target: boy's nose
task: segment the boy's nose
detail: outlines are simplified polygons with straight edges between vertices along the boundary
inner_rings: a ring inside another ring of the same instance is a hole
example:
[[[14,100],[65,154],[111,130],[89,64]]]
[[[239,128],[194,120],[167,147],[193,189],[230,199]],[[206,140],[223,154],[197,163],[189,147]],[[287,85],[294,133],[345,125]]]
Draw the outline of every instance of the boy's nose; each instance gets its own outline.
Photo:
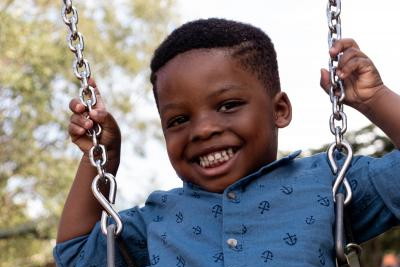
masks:
[[[223,132],[223,129],[221,123],[219,123],[218,119],[217,119],[212,116],[204,116],[201,118],[199,118],[193,121],[192,126],[191,133],[190,137],[191,141],[205,140],[210,138]]]

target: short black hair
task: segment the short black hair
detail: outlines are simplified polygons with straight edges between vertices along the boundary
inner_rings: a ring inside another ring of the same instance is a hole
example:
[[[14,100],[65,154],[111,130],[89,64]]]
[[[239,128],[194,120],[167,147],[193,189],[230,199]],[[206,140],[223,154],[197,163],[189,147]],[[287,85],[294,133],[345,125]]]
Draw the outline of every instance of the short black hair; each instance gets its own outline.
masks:
[[[151,63],[151,74],[150,79],[153,86],[153,92],[157,103],[156,80],[156,72],[166,64],[170,60],[179,54],[195,49],[202,49],[223,48],[230,49],[232,58],[237,59],[244,68],[254,74],[264,85],[272,95],[280,91],[280,83],[276,53],[273,45],[268,35],[258,28],[248,24],[230,20],[215,18],[201,19],[189,22],[174,30],[160,45],[155,51]]]

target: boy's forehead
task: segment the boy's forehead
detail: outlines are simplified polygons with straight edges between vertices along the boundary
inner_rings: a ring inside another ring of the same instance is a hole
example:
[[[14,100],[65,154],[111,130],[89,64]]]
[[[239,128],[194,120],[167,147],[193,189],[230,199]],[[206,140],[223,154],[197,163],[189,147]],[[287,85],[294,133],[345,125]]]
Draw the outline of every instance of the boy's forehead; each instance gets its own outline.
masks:
[[[192,49],[178,54],[165,63],[166,64],[162,67],[160,69],[157,73],[163,72],[161,71],[169,67],[169,65],[174,64],[180,64],[185,63],[194,59],[200,59],[208,57],[215,57],[223,55],[223,56],[227,58],[231,56],[229,48],[200,48],[196,49]],[[190,66],[193,67],[197,67],[195,66]]]
[[[187,77],[182,77],[182,75],[193,75],[193,78],[197,76],[196,74],[205,69],[210,68],[210,61],[217,62],[221,62],[220,66],[222,67],[222,61],[226,63],[226,59],[231,59],[228,49],[222,48],[215,48],[207,49],[203,48],[201,49],[193,49],[179,54],[174,57],[170,60],[162,67],[156,72],[156,87],[158,91],[162,88],[161,84],[165,84],[167,82],[176,82],[177,77],[181,80]]]
[[[160,79],[164,79],[169,77],[170,75],[175,74],[180,71],[190,69],[195,71],[196,70],[203,67],[212,59],[218,58],[226,63],[229,62],[229,66],[234,66],[251,75],[255,79],[263,83],[265,82],[255,73],[258,72],[254,70],[239,58],[234,55],[234,49],[231,47],[218,47],[216,48],[198,48],[189,50],[178,54],[165,63],[155,74],[155,85],[156,85],[154,89],[158,90],[160,86],[158,86]],[[267,92],[271,89],[266,88]],[[195,62],[198,64],[191,64]]]
[[[200,90],[204,92],[218,90],[225,93],[233,89],[241,88],[241,90],[249,90],[245,83],[257,83],[264,88],[264,84],[250,71],[242,65],[239,61],[234,59],[229,48],[213,48],[209,49],[193,49],[177,55],[165,64],[156,74],[157,76],[155,90],[156,98],[159,108],[165,104],[164,98],[171,99],[171,98],[178,99],[180,96],[176,94],[174,87],[184,87],[186,91],[192,91],[196,92]],[[265,89],[265,92],[269,91]]]

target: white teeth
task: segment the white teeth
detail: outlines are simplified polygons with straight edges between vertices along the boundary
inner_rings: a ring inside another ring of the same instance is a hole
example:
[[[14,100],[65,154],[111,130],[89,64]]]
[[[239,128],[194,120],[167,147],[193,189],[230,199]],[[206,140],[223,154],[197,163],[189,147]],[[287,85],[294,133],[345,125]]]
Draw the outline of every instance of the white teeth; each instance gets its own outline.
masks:
[[[213,166],[218,163],[223,163],[227,161],[231,158],[233,157],[234,153],[232,148],[229,148],[229,149],[211,153],[207,155],[199,157],[199,161],[201,166],[204,167],[208,167]]]

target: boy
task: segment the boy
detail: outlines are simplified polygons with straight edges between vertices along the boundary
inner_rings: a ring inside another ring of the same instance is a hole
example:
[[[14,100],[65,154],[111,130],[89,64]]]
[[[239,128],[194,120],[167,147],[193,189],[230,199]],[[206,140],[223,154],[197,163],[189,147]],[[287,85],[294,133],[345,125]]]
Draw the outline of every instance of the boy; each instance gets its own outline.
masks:
[[[296,159],[298,152],[276,161],[278,130],[291,122],[291,106],[287,95],[281,92],[275,51],[270,40],[261,30],[249,25],[221,19],[208,19],[187,23],[171,33],[155,52],[151,65],[151,80],[171,163],[183,182],[183,187],[164,192],[157,191],[151,194],[143,208],[133,208],[120,213],[125,225],[122,236],[140,266],[285,266],[334,266],[333,235],[334,210],[332,195],[333,176],[324,153],[303,159]],[[96,223],[100,219],[101,209],[90,193],[90,181],[97,173],[90,164],[87,155],[92,141],[84,134],[96,121],[103,126],[101,141],[109,150],[107,171],[115,174],[118,168],[121,139],[117,124],[105,108],[99,96],[99,102],[88,119],[83,115],[85,107],[77,100],[71,100],[70,107],[73,112],[69,129],[73,141],[84,153],[62,216],[54,255],[60,266],[105,266],[105,239]],[[351,207],[351,221],[357,242],[363,242],[399,223],[400,215],[399,177],[400,155],[397,150],[380,159],[356,156],[346,177],[355,185]],[[400,146],[400,97],[384,86],[374,65],[359,49],[353,40],[345,39],[335,43],[330,53],[333,57],[343,52],[337,74],[344,80],[346,87],[346,103],[364,114],[390,137],[396,146]],[[327,92],[329,84],[328,71],[321,70],[321,85]]]

